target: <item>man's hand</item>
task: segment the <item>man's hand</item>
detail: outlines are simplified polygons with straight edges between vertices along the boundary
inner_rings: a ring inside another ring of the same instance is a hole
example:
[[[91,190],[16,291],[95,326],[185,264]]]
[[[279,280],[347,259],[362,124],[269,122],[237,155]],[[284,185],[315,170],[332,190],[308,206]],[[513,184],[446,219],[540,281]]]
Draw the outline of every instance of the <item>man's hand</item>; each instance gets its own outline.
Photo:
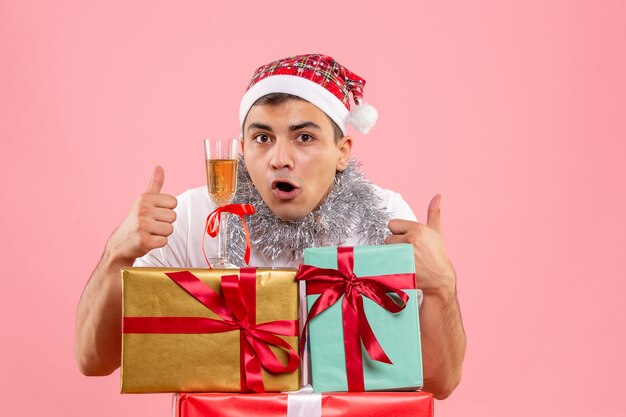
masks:
[[[160,193],[164,180],[164,172],[162,167],[156,166],[147,189],[135,202],[126,218],[110,237],[106,248],[113,258],[121,260],[133,260],[143,256],[153,249],[165,246],[167,242],[167,237],[173,233],[173,223],[177,217],[173,209],[177,206],[177,199],[170,195]]]
[[[79,368],[84,375],[108,375],[120,366],[121,354],[121,315],[122,309],[121,300],[122,292],[119,268],[132,266],[136,258],[143,256],[153,249],[164,246],[167,242],[167,238],[173,231],[173,223],[176,217],[174,210],[178,202],[173,196],[160,193],[164,180],[164,173],[162,167],[156,166],[148,188],[138,199],[125,219],[109,238],[103,255],[86,285],[80,300],[77,313],[75,352]]]
[[[417,286],[427,294],[437,294],[443,296],[453,296],[455,289],[455,274],[454,269],[445,252],[441,227],[440,209],[441,195],[435,195],[429,204],[426,224],[405,220],[393,219],[389,222],[388,226],[392,234],[385,239],[385,243],[389,244],[396,243],[411,243],[414,249]]]
[[[427,220],[426,224],[410,221],[395,219],[390,221],[388,226],[393,234],[386,239],[384,243],[411,243],[414,249],[417,287],[423,290],[424,297],[420,310],[420,320],[424,381],[424,390],[432,392],[437,399],[443,399],[449,396],[460,381],[463,360],[466,348],[466,340],[456,294],[456,277],[454,269],[445,252],[441,230],[440,207],[441,195],[436,195],[429,204]]]

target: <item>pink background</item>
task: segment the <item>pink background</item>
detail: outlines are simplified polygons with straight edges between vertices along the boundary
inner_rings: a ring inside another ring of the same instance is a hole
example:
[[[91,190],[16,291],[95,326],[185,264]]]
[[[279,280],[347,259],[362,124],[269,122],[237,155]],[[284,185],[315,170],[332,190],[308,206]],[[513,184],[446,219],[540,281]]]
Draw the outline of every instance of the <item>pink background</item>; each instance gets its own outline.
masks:
[[[73,355],[75,309],[82,289],[102,251],[105,240],[147,184],[155,163],[165,166],[165,192],[176,194],[205,181],[201,139],[209,135],[237,135],[237,104],[255,67],[278,57],[320,51],[330,54],[368,80],[365,97],[380,110],[380,121],[370,136],[356,136],[355,152],[373,181],[401,192],[422,220],[432,194],[443,193],[442,218],[448,249],[458,271],[458,289],[469,341],[462,384],[448,400],[436,403],[437,416],[618,416],[626,409],[623,380],[626,375],[625,251],[626,59],[626,7],[622,1],[559,1],[405,2],[415,4],[390,7],[389,2],[345,1],[321,2],[174,2],[48,2],[0,1],[0,113],[2,214],[0,218],[2,277],[0,379],[0,416],[169,416],[170,395],[119,395],[119,372],[104,378],[86,378],[78,372]]]

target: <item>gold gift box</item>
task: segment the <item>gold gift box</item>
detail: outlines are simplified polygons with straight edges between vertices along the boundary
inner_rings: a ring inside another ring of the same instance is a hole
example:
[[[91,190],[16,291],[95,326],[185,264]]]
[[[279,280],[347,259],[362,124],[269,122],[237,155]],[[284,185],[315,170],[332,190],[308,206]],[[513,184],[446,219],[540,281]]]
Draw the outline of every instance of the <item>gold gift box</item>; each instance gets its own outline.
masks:
[[[200,334],[145,334],[129,333],[122,336],[121,391],[125,393],[174,392],[241,392],[240,368],[241,358],[239,329],[222,333]],[[123,317],[204,317],[219,320],[223,320],[193,297],[167,276],[165,272],[189,271],[203,282],[221,294],[221,276],[239,274],[239,270],[160,268],[123,268],[122,272],[123,290]],[[298,320],[298,286],[294,279],[296,269],[262,269],[256,269],[256,324],[282,320]],[[291,373],[275,374],[262,369],[263,386],[267,392],[275,392],[295,390],[300,388],[299,369]],[[298,336],[279,336],[293,347],[298,352]],[[284,365],[287,361],[287,353],[273,346],[269,346]]]

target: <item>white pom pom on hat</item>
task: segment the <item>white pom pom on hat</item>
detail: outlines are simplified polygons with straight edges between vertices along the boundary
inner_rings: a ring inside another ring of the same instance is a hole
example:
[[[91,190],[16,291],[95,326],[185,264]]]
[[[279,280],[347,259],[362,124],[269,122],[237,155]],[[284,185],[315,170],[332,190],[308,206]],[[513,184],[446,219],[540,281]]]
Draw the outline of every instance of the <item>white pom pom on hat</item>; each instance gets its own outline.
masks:
[[[366,134],[372,129],[378,119],[378,111],[372,106],[362,102],[365,80],[341,65],[331,57],[319,54],[307,54],[281,59],[260,67],[256,71],[241,102],[239,112],[240,124],[243,124],[249,110],[259,98],[271,93],[284,93],[293,95],[303,98],[316,106],[325,113],[337,124],[344,134],[346,134],[347,125],[351,124],[357,131]],[[350,111],[350,93],[353,98],[355,105]]]
[[[367,134],[373,128],[377,121],[378,117],[378,111],[371,105],[365,103],[358,105],[354,106],[350,112],[350,124],[358,131],[364,134]]]

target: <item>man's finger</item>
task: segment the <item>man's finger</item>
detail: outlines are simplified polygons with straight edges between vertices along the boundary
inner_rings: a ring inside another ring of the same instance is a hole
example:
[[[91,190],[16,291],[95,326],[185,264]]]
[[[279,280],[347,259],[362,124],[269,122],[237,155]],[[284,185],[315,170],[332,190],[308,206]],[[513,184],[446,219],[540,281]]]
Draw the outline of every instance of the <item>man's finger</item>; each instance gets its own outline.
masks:
[[[150,224],[148,229],[146,231],[153,235],[166,236],[170,236],[173,232],[173,226],[171,223],[155,221]]]
[[[428,208],[427,219],[427,225],[432,228],[440,231],[441,229],[440,211],[441,195],[437,194],[433,198],[430,203]]]
[[[156,193],[156,194],[160,193],[162,187],[164,182],[164,171],[162,167],[157,165],[154,170],[150,182],[146,191],[148,193]]]
[[[170,223],[173,223],[176,219],[176,212],[172,209],[156,207],[154,213],[154,219],[158,221]]]
[[[166,194],[161,194],[154,196],[156,197],[153,201],[154,206],[156,207],[168,209],[174,209],[177,205],[177,199],[174,197],[170,195]]]
[[[407,235],[403,234],[398,234],[400,235],[390,235],[385,238],[384,241],[385,244],[391,244],[408,243]]]
[[[416,222],[400,219],[393,219],[388,222],[388,227],[391,232],[395,235],[399,235],[404,234],[408,232],[415,227]]]

